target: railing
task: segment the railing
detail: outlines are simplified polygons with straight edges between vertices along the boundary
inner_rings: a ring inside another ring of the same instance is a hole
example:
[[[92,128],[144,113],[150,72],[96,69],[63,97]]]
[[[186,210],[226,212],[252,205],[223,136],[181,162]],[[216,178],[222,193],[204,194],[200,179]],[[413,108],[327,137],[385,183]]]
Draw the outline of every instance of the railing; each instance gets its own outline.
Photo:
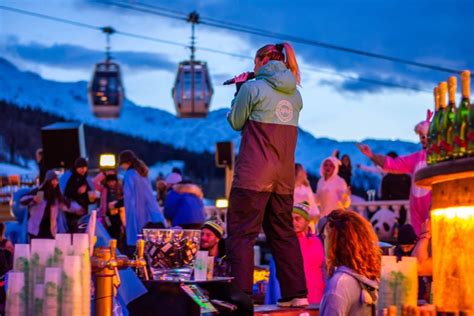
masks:
[[[365,218],[368,219],[376,212],[381,209],[388,209],[392,211],[396,214],[398,218],[402,218],[400,212],[403,207],[406,211],[406,218],[405,223],[411,223],[409,208],[409,200],[376,200],[378,201],[373,201],[353,202],[349,208],[358,213]],[[218,208],[214,206],[206,206],[205,209],[206,218],[214,217],[218,217],[225,223],[227,208]]]
[[[353,202],[350,207],[351,209],[367,219],[368,219],[376,212],[381,209],[387,209],[392,210],[400,219],[400,212],[403,206],[406,211],[406,218],[405,223],[411,223],[409,208],[409,200],[376,200],[378,201],[373,201]]]

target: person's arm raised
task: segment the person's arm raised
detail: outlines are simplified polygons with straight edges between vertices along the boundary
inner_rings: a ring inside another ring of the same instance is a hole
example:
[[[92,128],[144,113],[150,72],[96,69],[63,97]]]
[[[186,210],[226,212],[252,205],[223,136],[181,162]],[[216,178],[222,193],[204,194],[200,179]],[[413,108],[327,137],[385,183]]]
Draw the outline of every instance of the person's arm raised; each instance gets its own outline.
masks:
[[[373,161],[375,164],[380,166],[383,167],[385,163],[386,157],[385,155],[378,154],[374,154],[369,146],[365,144],[360,143],[356,144],[356,145],[361,152],[363,154]]]

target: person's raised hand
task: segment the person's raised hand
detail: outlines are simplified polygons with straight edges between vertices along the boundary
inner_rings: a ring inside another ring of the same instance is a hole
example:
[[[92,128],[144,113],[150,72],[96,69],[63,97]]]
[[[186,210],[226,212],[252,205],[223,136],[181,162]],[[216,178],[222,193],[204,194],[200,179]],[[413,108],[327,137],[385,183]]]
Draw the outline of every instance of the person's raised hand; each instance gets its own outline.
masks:
[[[87,190],[87,186],[85,185],[81,185],[83,186],[79,187],[78,192],[78,194],[84,194]]]
[[[246,82],[249,75],[249,72],[245,72],[241,74],[234,77],[235,84],[240,83]]]
[[[357,143],[356,145],[357,147],[361,152],[363,154],[369,158],[372,158],[373,156],[372,150],[371,149],[368,145],[361,143]]]

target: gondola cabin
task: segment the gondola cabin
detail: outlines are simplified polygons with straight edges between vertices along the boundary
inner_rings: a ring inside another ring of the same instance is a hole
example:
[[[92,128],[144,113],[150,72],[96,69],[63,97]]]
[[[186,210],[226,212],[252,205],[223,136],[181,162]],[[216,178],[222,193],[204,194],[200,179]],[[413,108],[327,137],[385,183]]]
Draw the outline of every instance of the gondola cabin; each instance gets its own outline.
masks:
[[[101,118],[115,118],[119,117],[124,97],[124,89],[122,83],[120,68],[118,64],[109,61],[96,64],[93,75],[88,87],[89,95],[89,101],[92,107],[95,116]]]
[[[179,64],[176,80],[172,92],[173,97],[178,117],[183,118],[200,118],[207,117],[213,90],[206,62],[196,61],[184,61]]]

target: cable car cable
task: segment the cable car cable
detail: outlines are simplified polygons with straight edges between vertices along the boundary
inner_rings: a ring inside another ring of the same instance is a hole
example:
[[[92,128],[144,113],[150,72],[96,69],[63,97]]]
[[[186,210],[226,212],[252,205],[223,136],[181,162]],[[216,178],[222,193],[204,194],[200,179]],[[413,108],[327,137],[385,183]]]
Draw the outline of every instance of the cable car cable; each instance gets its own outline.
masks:
[[[291,41],[297,43],[320,47],[368,57],[384,60],[437,71],[451,73],[461,73],[461,70],[434,65],[418,62],[402,58],[356,49],[305,38],[287,34],[279,33],[267,30],[264,30],[219,20],[206,18],[201,18],[200,24],[201,24],[213,27],[227,29],[233,31],[251,34],[259,36]],[[162,16],[172,18],[183,19],[176,13],[172,14],[156,11],[159,10],[164,10],[166,9],[156,7],[152,10],[148,9],[139,8],[131,4],[127,4],[108,1],[105,3],[133,10]],[[153,8],[155,6],[149,5],[145,5],[149,8]]]
[[[395,83],[362,77],[355,77],[343,74],[338,72],[334,72],[320,68],[310,67],[302,67],[300,68],[319,73],[324,73],[334,75],[345,78],[349,80],[358,81],[373,84],[400,88],[401,89],[412,90],[420,92],[433,93],[430,91],[411,86],[407,86]],[[85,28],[103,32],[103,27],[96,26],[63,18],[59,18],[34,12],[24,10],[0,5],[0,9],[44,19]],[[187,48],[189,48],[188,44],[181,43],[140,34],[126,32],[124,31],[115,30],[115,34],[117,34],[128,37],[160,43],[176,46]],[[197,46],[196,49],[213,53],[244,59],[255,59],[253,57],[236,53],[228,52],[206,47]]]

